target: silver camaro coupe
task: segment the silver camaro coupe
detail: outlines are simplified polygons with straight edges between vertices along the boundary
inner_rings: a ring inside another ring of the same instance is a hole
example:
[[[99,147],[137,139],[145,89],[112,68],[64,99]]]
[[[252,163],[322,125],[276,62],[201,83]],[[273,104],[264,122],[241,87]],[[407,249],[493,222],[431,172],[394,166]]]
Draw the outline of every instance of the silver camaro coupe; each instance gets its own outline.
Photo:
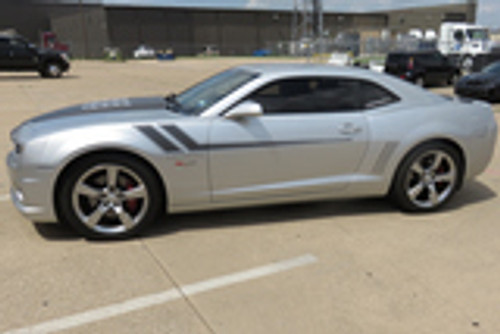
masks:
[[[15,147],[7,159],[12,184],[11,197],[18,210],[32,221],[41,222],[59,221],[70,225],[84,236],[92,238],[122,238],[134,235],[157,218],[160,214],[330,198],[349,198],[387,195],[404,211],[433,211],[447,202],[465,181],[483,172],[491,159],[496,141],[497,127],[491,107],[483,102],[438,96],[396,78],[368,71],[319,65],[269,65],[242,66],[224,71],[177,95],[154,98],[133,98],[96,102],[52,112],[30,120],[13,130],[11,137]]]

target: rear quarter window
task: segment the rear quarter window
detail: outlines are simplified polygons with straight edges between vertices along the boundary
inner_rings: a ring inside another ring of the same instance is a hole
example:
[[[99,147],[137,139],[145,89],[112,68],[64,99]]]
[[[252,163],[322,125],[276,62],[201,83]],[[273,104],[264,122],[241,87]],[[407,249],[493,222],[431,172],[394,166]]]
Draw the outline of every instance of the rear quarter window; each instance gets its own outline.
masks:
[[[359,97],[362,109],[369,110],[374,109],[398,102],[400,99],[399,97],[387,89],[382,87],[377,84],[367,81],[359,81]]]

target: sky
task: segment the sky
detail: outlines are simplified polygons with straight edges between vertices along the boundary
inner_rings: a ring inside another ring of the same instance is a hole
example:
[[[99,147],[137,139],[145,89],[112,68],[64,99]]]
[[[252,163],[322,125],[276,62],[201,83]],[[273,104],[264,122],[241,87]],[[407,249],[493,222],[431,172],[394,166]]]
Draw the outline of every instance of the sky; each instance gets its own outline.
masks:
[[[103,2],[110,5],[125,5],[129,4],[147,6],[153,6],[158,5],[171,6],[216,7],[227,8],[288,9],[293,8],[294,0],[82,0],[85,2]],[[356,12],[377,11],[410,7],[427,6],[437,5],[451,3],[463,3],[467,0],[323,0],[324,6],[326,11],[347,12]],[[500,21],[497,17],[500,13],[500,0],[476,0],[479,2],[478,15],[478,23],[492,27],[500,28]]]

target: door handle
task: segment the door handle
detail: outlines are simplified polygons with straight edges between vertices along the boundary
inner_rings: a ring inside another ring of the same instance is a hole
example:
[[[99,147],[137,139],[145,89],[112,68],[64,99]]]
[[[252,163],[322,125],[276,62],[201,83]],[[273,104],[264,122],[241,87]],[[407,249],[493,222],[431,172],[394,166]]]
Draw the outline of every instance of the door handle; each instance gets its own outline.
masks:
[[[362,127],[354,125],[353,123],[346,123],[339,126],[339,131],[341,134],[348,135],[354,135],[359,133],[362,132]]]

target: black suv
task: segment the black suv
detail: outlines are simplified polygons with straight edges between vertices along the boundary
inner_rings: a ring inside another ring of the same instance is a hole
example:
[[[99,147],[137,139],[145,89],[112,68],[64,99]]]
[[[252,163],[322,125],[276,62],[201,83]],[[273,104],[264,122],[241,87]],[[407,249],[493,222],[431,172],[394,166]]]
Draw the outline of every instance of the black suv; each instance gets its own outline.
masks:
[[[460,77],[461,72],[459,67],[453,64],[445,57],[437,51],[417,51],[413,52],[391,52],[386,59],[385,72],[399,77],[414,83],[420,86],[448,84],[449,85],[454,85]]]
[[[64,53],[52,50],[42,50],[31,44],[21,37],[16,35],[0,34],[0,71],[38,71],[42,77],[53,78],[61,77],[63,73],[69,70],[70,65],[68,56]]]

